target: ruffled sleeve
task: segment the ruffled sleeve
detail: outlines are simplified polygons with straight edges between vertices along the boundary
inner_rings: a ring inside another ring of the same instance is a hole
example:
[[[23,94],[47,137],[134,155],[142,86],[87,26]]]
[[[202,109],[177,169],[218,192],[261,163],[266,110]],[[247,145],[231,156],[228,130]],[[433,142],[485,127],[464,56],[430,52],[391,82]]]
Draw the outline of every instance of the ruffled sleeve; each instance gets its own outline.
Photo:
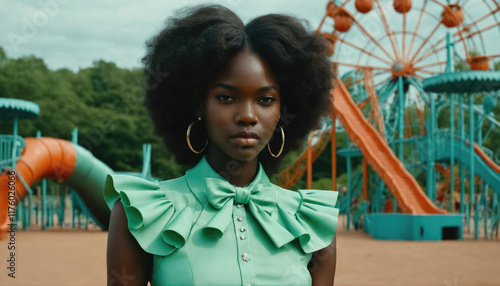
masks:
[[[173,203],[167,196],[165,191],[161,190],[158,183],[149,181],[136,177],[124,175],[108,175],[105,185],[104,192],[104,199],[111,210],[117,200],[121,199],[123,204],[128,222],[128,226],[131,233],[145,251],[152,254],[165,256],[170,254],[178,248],[183,247],[190,232],[194,217],[194,213],[193,209],[187,206],[176,208]]]
[[[332,242],[336,229],[338,218],[338,210],[335,206],[339,192],[331,191],[313,190],[309,189],[307,190],[299,190],[300,197],[300,201],[298,209],[293,210],[286,204],[282,205],[278,204],[278,210],[283,226],[299,243],[302,249],[306,253],[311,253],[324,248]]]

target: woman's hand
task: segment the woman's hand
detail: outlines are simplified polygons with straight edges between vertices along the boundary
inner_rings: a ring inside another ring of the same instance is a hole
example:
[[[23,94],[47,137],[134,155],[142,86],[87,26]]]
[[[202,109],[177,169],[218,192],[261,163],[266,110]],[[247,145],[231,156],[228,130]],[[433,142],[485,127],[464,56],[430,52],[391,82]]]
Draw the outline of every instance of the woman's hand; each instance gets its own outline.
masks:
[[[153,262],[153,255],[145,252],[140,246],[128,229],[128,223],[122,202],[119,199],[115,204],[112,210],[108,232],[107,255],[107,285],[111,286],[126,285],[130,286],[135,285],[146,285],[151,277]]]

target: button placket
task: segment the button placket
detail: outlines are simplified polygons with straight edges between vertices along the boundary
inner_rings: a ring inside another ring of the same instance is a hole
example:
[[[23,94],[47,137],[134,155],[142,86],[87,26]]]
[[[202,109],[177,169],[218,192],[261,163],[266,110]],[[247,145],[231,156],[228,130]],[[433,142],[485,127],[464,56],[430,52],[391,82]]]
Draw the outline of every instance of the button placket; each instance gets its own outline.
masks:
[[[253,285],[255,281],[255,270],[253,260],[253,256],[251,247],[249,239],[248,240],[247,212],[246,208],[237,204],[233,207],[233,222],[235,234],[236,242],[238,249],[238,262],[241,273],[242,281],[242,285]]]

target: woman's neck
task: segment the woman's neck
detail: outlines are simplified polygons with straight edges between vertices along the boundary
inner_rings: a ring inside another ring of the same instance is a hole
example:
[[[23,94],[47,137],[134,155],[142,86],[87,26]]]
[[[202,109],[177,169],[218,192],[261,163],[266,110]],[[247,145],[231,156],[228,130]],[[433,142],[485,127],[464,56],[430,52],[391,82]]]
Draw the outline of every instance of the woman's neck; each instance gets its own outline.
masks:
[[[249,161],[238,161],[229,157],[225,154],[221,155],[220,153],[211,152],[209,151],[206,157],[208,163],[216,172],[227,180],[231,184],[239,187],[243,187],[251,183],[255,177],[257,173],[258,169],[258,160],[259,159],[255,158]]]

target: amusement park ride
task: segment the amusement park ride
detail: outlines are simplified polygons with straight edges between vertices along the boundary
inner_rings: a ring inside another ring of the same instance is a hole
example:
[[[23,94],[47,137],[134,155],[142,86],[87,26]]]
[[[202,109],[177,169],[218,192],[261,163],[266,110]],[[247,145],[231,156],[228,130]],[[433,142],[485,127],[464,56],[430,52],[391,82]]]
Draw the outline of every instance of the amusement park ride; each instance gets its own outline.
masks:
[[[473,212],[475,237],[478,237],[479,209],[484,209],[488,200],[493,203],[488,214],[483,212],[482,217],[488,217],[489,234],[498,228],[499,213],[500,177],[498,161],[490,158],[494,153],[481,145],[491,133],[499,130],[498,114],[492,114],[500,84],[500,74],[489,70],[500,54],[494,43],[486,44],[490,39],[499,39],[500,24],[500,7],[497,1],[460,1],[455,3],[434,0],[418,1],[405,0],[399,1],[348,0],[344,1],[329,1],[317,31],[330,43],[326,53],[330,57],[339,77],[334,92],[334,112],[323,130],[311,134],[307,148],[291,166],[281,174],[282,184],[289,188],[308,170],[308,188],[312,185],[312,163],[327,146],[329,141],[335,142],[336,134],[346,132],[356,147],[347,141],[345,149],[336,150],[333,143],[332,154],[347,158],[348,187],[341,204],[341,212],[347,214],[347,228],[350,224],[351,203],[353,200],[370,202],[358,208],[364,214],[364,228],[377,238],[440,239],[461,235],[462,216],[449,215],[456,212],[465,216],[468,229]],[[351,176],[351,159],[355,156],[363,156],[363,176]],[[438,170],[447,171],[450,175],[447,187],[438,182]],[[453,72],[453,63],[469,64],[470,70]],[[392,202],[393,213],[404,213],[412,215],[380,214]],[[335,187],[336,158],[332,155],[332,179]],[[448,117],[447,126],[438,126],[438,118]],[[368,165],[378,174],[368,181]],[[475,189],[476,176],[481,179],[479,194]],[[469,134],[465,134],[466,126],[463,120],[469,119]],[[459,169],[458,184],[455,179],[456,164]],[[482,100],[482,105],[475,105],[473,99]],[[417,180],[417,176],[425,187],[425,193]],[[426,219],[422,226],[415,221]],[[362,216],[354,214],[355,221]],[[466,182],[470,187],[466,195]],[[464,174],[467,169],[469,181]]]
[[[432,0],[347,0],[328,2],[325,14],[316,31],[325,37],[330,46],[326,51],[338,76],[333,92],[333,112],[321,129],[311,133],[302,153],[279,176],[279,184],[286,188],[291,187],[307,172],[307,188],[312,188],[313,163],[331,142],[336,142],[339,134],[347,134],[344,148],[338,149],[332,143],[332,187],[337,190],[336,174],[337,156],[346,157],[348,187],[340,193],[339,211],[347,216],[347,225],[361,226],[375,238],[422,240],[461,239],[464,225],[478,238],[480,229],[484,229],[484,237],[493,237],[500,220],[500,164],[498,149],[493,152],[482,145],[491,134],[500,132],[499,115],[493,113],[500,91],[500,72],[494,71],[492,65],[500,61],[500,4],[494,0],[473,1],[465,0],[456,2]],[[9,118],[3,115],[0,119],[14,119],[14,135],[1,135],[0,170],[8,166],[18,172],[18,203],[31,198],[31,185],[45,178],[54,178],[75,188],[94,220],[105,228],[109,213],[96,186],[104,182],[105,172],[113,172],[80,146],[61,140],[46,138],[22,138],[17,135],[17,119],[30,113],[21,113],[23,103],[11,100],[9,104],[0,102],[0,110],[11,110]],[[6,203],[2,200],[0,204],[0,234],[4,233],[7,224]],[[363,157],[362,170],[352,170],[352,157]],[[20,205],[28,206],[28,219],[34,205],[29,201]],[[54,171],[53,164],[65,166],[64,172]],[[7,185],[7,176],[0,176],[0,185]],[[150,173],[148,168],[142,175],[148,177]],[[468,66],[468,70],[458,70],[462,66]],[[25,148],[22,156],[18,148]]]

